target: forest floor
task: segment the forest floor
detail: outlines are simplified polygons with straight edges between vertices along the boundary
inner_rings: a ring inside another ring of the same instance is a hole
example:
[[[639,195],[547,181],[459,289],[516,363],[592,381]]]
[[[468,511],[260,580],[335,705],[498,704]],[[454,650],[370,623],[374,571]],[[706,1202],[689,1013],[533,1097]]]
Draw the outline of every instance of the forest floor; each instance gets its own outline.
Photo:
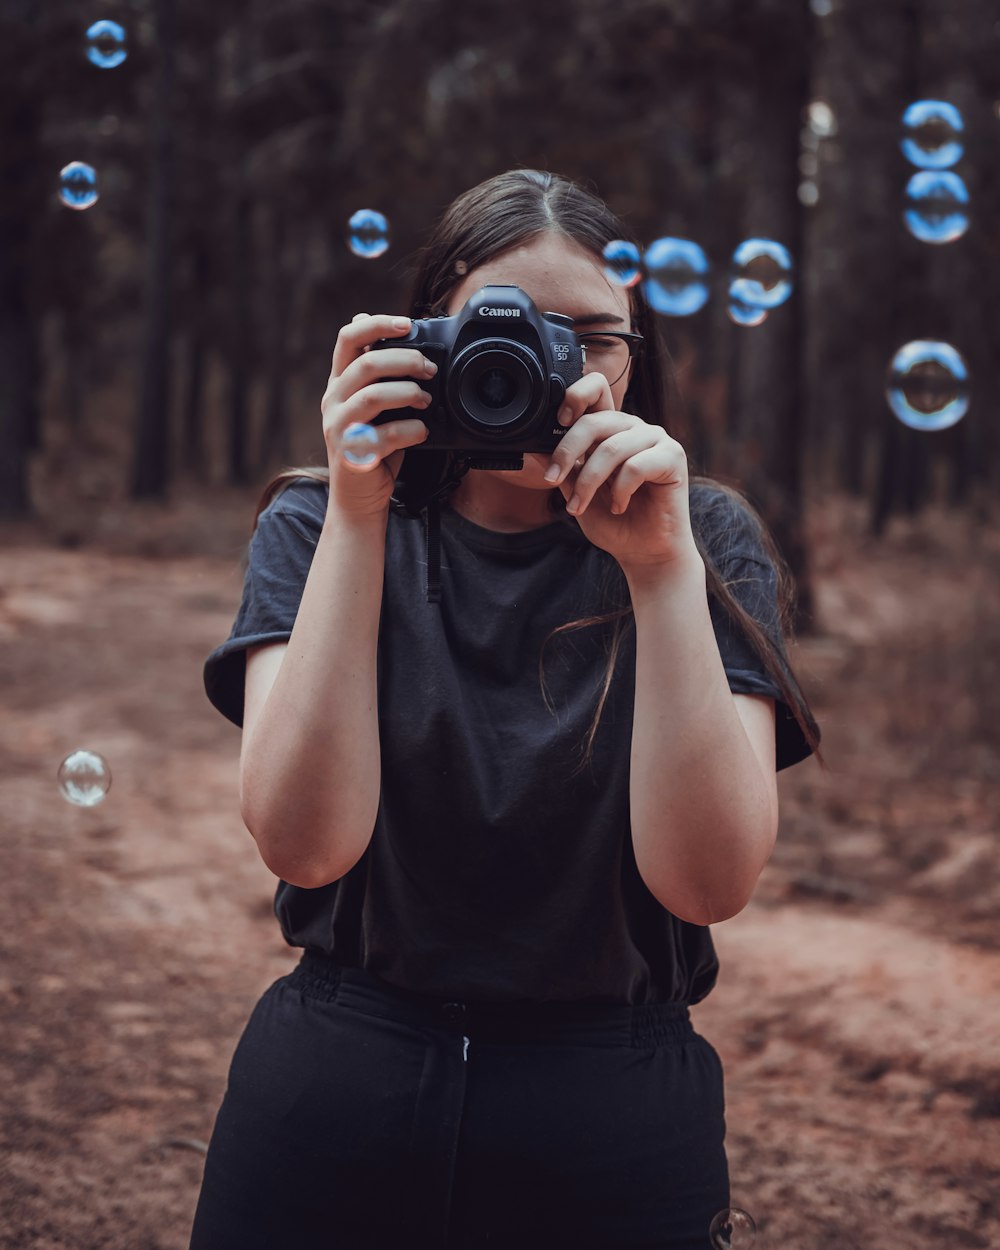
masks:
[[[1000,533],[996,522],[937,511],[894,520],[878,541],[866,535],[863,505],[840,498],[815,502],[810,517],[818,627],[790,653],[821,726],[828,772],[811,759],[780,774],[781,826],[776,849],[745,912],[712,930],[722,965],[718,987],[691,1015],[724,1059],[732,1201],[757,1221],[756,1250],[936,1250],[1000,1245]],[[203,657],[228,634],[241,593],[240,559],[249,531],[254,495],[214,491],[163,507],[123,507],[82,543],[53,520],[0,531],[0,775],[3,779],[0,959],[0,1245],[11,1250],[186,1250],[209,1137],[236,1041],[259,994],[298,961],[272,915],[273,882],[238,814],[239,732],[210,707],[202,688]],[[104,802],[87,810],[65,802],[55,780],[60,760],[81,745],[109,760],[114,782]]]

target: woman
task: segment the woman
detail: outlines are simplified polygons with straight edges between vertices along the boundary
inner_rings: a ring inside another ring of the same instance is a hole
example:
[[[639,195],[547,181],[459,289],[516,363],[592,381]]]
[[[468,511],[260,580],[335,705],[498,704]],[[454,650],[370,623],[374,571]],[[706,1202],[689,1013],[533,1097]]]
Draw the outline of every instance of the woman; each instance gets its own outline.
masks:
[[[214,705],[242,728],[240,810],[264,861],[279,879],[274,905],[286,942],[305,949],[296,969],[274,982],[257,1002],[236,1048],[210,1143],[191,1250],[552,1250],[702,1250],[714,1215],[729,1207],[722,1064],[713,1046],[693,1029],[688,1008],[710,993],[719,970],[708,927],[740,912],[772,850],[778,822],[775,772],[818,752],[819,732],[784,656],[791,580],[759,518],[738,492],[688,476],[685,452],[664,427],[666,380],[654,320],[635,292],[607,279],[600,253],[626,230],[599,199],[561,177],[520,169],[488,180],[453,203],[423,251],[411,303],[412,316],[453,315],[484,284],[518,284],[541,311],[565,313],[589,340],[585,375],[569,388],[560,418],[566,431],[552,456],[526,452],[522,470],[460,470],[457,455],[417,449],[427,428],[414,416],[378,425],[377,461],[361,468],[343,457],[343,431],[393,409],[425,406],[423,353],[405,346],[368,350],[376,341],[408,334],[410,320],[360,313],[338,335],[322,411],[328,468],[282,472],[264,491],[250,548],[242,602],[229,639],[206,659],[205,687]],[[420,593],[430,547],[418,519],[440,521],[442,589],[427,602]]]

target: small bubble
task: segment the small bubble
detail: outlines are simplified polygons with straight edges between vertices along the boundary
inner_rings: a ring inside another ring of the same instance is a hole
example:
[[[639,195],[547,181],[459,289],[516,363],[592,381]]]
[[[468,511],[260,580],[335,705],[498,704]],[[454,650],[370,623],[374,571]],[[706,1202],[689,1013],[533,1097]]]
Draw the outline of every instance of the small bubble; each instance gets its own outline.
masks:
[[[96,171],[91,166],[83,162],[76,161],[68,164],[60,171],[59,197],[66,206],[78,210],[83,210],[92,206],[98,199]]]
[[[826,17],[830,15],[833,9],[832,0],[810,0],[810,7],[813,14],[818,17]]]
[[[631,288],[639,282],[641,277],[641,260],[639,248],[634,244],[625,240],[612,240],[604,247],[602,255],[605,262],[604,272],[610,281],[622,287]]]
[[[348,246],[355,255],[365,259],[372,259],[382,256],[390,245],[388,221],[382,213],[369,209],[360,209],[351,216],[348,223]]]
[[[61,762],[58,772],[58,779],[62,795],[68,801],[78,806],[91,807],[102,801],[110,788],[111,776],[108,764],[101,755],[83,748],[73,752]]]
[[[808,179],[801,182],[798,187],[798,199],[803,206],[812,207],[818,203],[820,197],[818,187],[815,181]]]
[[[747,304],[738,298],[733,296],[731,290],[727,311],[730,318],[735,324],[746,327],[753,327],[758,326],[766,320],[768,315],[767,310]]]
[[[967,208],[969,196],[964,180],[952,171],[922,170],[911,178],[906,189],[906,205],[903,216],[907,228],[914,237],[923,242],[938,244],[953,242],[965,233],[969,224]]]
[[[378,454],[370,449],[378,446],[379,436],[376,428],[367,423],[353,423],[345,429],[342,439],[342,453],[345,460],[355,466],[366,467],[375,463],[379,458]]]
[[[645,268],[648,276],[643,288],[646,298],[655,311],[672,316],[689,316],[701,309],[709,300],[709,287],[706,279],[709,269],[708,259],[703,249],[692,240],[670,237],[663,237],[654,241],[646,250],[644,257]]]
[[[792,261],[788,250],[778,241],[760,238],[750,238],[741,243],[735,251],[732,260],[733,277],[729,297],[750,306],[770,310],[787,301],[792,289]]]
[[[737,1207],[720,1210],[713,1218],[708,1231],[712,1245],[717,1250],[747,1250],[754,1245],[756,1235],[756,1226],[751,1214]]]
[[[817,136],[821,138],[829,137],[837,133],[837,126],[836,117],[830,105],[821,100],[816,100],[810,103],[808,110],[808,121],[809,129]]]
[[[960,112],[955,106],[945,101],[921,100],[910,105],[903,114],[904,135],[901,145],[904,157],[920,169],[945,169],[955,164],[963,154],[964,148],[959,138],[964,128],[964,123]]]
[[[886,393],[890,408],[903,424],[917,431],[935,431],[949,428],[964,416],[969,406],[969,381],[967,367],[963,358],[952,345],[939,341],[917,340],[907,344],[896,353],[889,367]]]
[[[467,274],[468,270],[468,265],[466,261],[460,259],[455,262],[454,267],[454,273],[458,276],[463,276]]]
[[[101,20],[91,24],[86,33],[86,48],[87,56],[91,63],[99,68],[106,69],[116,68],[127,58],[125,29],[115,21]]]

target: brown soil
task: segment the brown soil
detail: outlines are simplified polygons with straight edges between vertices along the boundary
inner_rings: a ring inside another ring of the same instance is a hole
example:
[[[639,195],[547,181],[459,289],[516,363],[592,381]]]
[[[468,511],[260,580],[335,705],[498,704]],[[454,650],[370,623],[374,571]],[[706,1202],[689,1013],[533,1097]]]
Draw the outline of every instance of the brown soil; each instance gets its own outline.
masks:
[[[751,905],[713,931],[723,967],[717,989],[691,1016],[725,1060],[732,1203],[755,1217],[758,1248],[922,1250],[1000,1245],[1000,860],[1000,534],[995,523],[936,512],[894,523],[879,542],[866,538],[860,504],[818,500],[810,518],[820,630],[791,653],[824,732],[827,773],[812,759],[780,775],[782,831]],[[240,562],[255,493],[234,493],[207,502],[193,493],[168,508],[116,507],[83,545],[58,517],[1,532],[0,675],[5,710],[0,725],[5,871],[0,876],[2,1190],[0,1244],[13,1250],[185,1250],[209,1137],[234,1046],[258,994],[297,962],[271,912],[273,882],[240,818],[237,797],[239,733],[209,706],[201,685],[201,661],[228,633],[241,591]],[[114,784],[102,804],[83,810],[62,799],[54,776],[61,760],[82,745],[110,761]]]

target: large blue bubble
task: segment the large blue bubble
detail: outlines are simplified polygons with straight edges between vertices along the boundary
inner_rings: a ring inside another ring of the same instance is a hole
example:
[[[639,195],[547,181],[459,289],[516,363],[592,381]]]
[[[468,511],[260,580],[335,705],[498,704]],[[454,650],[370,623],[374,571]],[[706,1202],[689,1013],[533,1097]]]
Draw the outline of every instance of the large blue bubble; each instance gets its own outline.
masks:
[[[911,104],[903,114],[904,135],[901,141],[902,153],[912,164],[922,169],[945,169],[955,164],[962,156],[964,147],[959,137],[964,129],[964,124],[960,111],[953,105],[945,101],[921,100]]]
[[[686,316],[698,311],[708,302],[709,288],[706,278],[709,270],[708,259],[703,249],[694,241],[671,237],[664,237],[654,241],[645,251],[644,262],[647,275],[643,288],[647,301],[656,312],[672,316]]]
[[[93,167],[83,162],[76,161],[68,164],[60,171],[59,197],[66,206],[78,210],[83,210],[92,206],[98,200],[97,177]]]
[[[967,411],[969,404],[969,378],[965,361],[954,347],[944,342],[928,340],[917,340],[904,345],[894,356],[889,368],[886,389],[887,400],[894,414],[908,427],[920,431],[938,431],[954,425]]]
[[[735,251],[732,260],[733,271],[730,292],[731,299],[746,306],[770,310],[777,307],[788,299],[792,289],[792,258],[787,248],[777,241],[760,238],[750,238],[741,243]]]
[[[105,19],[94,22],[86,31],[87,56],[91,63],[99,68],[106,69],[115,68],[125,60],[127,55],[125,30],[119,23]]]
[[[374,259],[385,253],[389,246],[389,227],[387,219],[382,213],[369,209],[360,209],[351,216],[348,223],[348,246],[355,255],[367,259]]]
[[[612,240],[604,247],[602,255],[605,262],[604,272],[608,279],[617,285],[629,288],[637,284],[641,277],[641,262],[640,251],[636,245],[626,240]]]
[[[967,207],[970,198],[964,182],[955,172],[923,170],[917,173],[910,179],[906,189],[906,206],[904,212],[904,222],[912,235],[923,242],[942,244],[954,241],[965,233],[969,224]]]

